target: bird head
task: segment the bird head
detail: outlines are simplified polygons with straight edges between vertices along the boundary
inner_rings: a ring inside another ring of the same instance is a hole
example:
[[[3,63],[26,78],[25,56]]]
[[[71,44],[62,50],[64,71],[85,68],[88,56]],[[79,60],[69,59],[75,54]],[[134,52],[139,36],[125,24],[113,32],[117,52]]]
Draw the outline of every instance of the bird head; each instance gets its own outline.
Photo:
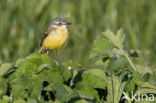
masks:
[[[72,24],[66,21],[62,18],[58,18],[56,19],[51,22],[52,27],[53,26],[57,26],[55,27],[64,26],[66,27]]]

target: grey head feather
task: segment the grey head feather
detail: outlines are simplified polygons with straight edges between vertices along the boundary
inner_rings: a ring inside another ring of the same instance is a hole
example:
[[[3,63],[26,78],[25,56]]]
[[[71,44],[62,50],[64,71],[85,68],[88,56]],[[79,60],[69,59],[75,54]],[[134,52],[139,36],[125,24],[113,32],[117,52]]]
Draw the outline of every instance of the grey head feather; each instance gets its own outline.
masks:
[[[64,25],[68,25],[72,24],[66,21],[62,18],[57,18],[51,22],[51,25],[55,25],[59,26]]]

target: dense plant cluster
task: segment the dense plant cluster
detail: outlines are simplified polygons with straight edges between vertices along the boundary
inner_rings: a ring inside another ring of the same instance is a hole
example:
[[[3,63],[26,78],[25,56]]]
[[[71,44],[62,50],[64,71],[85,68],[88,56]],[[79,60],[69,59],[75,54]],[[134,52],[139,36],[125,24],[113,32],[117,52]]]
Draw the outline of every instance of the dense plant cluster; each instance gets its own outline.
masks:
[[[115,34],[109,30],[103,31],[101,37],[96,39],[94,42],[93,48],[88,59],[92,65],[88,68],[84,66],[71,61],[65,62],[56,61],[56,60],[45,54],[34,53],[24,58],[19,59],[13,63],[5,63],[0,66],[0,103],[8,103],[6,102],[15,103],[51,103],[86,103],[97,103],[95,102],[104,103],[126,103],[137,102],[138,99],[134,101],[123,99],[123,92],[130,96],[132,91],[136,94],[152,94],[156,97],[156,82],[154,79],[156,76],[155,70],[148,67],[143,66],[143,64],[135,63],[135,58],[140,57],[142,54],[134,50],[126,50],[123,43],[124,43],[125,36],[122,29],[121,29]],[[147,101],[145,96],[142,101],[150,103],[152,101]]]
[[[138,49],[142,51],[144,55],[144,59],[147,64],[151,64],[155,65],[156,57],[155,53],[156,51],[155,41],[156,37],[155,33],[156,23],[156,17],[155,13],[156,7],[156,0],[136,0],[132,2],[131,0],[69,0],[24,0],[0,0],[0,59],[0,63],[9,62],[15,61],[18,58],[24,57],[31,53],[39,50],[40,39],[42,35],[45,31],[50,22],[56,18],[61,17],[73,24],[69,27],[69,37],[67,45],[58,52],[62,62],[65,61],[72,60],[81,64],[89,64],[87,58],[92,47],[93,42],[100,34],[98,33],[105,30],[108,28],[114,32],[115,31],[122,27],[126,33],[126,43],[125,47],[128,48]]]

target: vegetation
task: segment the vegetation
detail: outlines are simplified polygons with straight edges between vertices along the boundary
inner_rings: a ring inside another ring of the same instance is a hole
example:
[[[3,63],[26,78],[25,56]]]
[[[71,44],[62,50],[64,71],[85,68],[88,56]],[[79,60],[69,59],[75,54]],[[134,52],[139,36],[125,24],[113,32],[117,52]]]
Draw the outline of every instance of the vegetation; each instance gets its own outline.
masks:
[[[131,95],[131,90],[138,95],[137,93],[141,94],[146,93],[156,94],[155,79],[154,81],[155,75],[155,71],[150,68],[144,67],[139,64],[134,64],[130,58],[131,57],[137,57],[139,54],[135,51],[127,51],[123,49],[124,47],[123,43],[125,35],[123,33],[122,29],[118,30],[116,35],[109,30],[102,33],[102,37],[95,40],[94,44],[94,48],[92,50],[90,54],[90,60],[94,61],[93,67],[87,70],[86,70],[78,64],[71,61],[62,63],[54,60],[49,56],[45,54],[34,53],[22,59],[18,59],[14,64],[8,63],[2,64],[0,69],[1,71],[1,81],[0,90],[1,102],[20,102],[18,103],[25,102],[34,103],[40,102],[42,103],[46,101],[60,103],[66,102],[71,103],[75,102],[79,103],[96,102],[117,103],[122,102],[130,102],[133,100],[124,100],[121,98],[123,91],[129,95]],[[152,100],[154,102],[154,96]],[[147,79],[146,77],[150,77]]]
[[[89,103],[87,102],[96,103],[96,102],[103,103],[129,103],[138,102],[138,98],[140,97],[141,102],[152,103],[149,99],[147,101],[145,95],[142,99],[139,95],[147,94],[147,96],[154,95],[153,103],[155,103],[156,93],[156,71],[155,67],[156,55],[155,56],[156,48],[155,43],[156,37],[155,33],[156,23],[156,17],[155,12],[156,4],[156,0],[138,0],[134,1],[122,0],[65,0],[44,0],[40,1],[36,0],[0,0],[0,78],[0,103],[26,103],[24,102],[33,103],[45,103],[49,102],[62,103]],[[40,38],[42,34],[47,27],[51,20],[58,17],[64,18],[68,21],[72,22],[72,26],[69,28],[70,32],[69,39],[66,45],[58,51],[57,56],[52,53],[50,55],[42,54],[42,55],[38,53],[39,50]],[[137,96],[136,100],[132,100],[132,92]],[[125,93],[130,99],[123,99]]]

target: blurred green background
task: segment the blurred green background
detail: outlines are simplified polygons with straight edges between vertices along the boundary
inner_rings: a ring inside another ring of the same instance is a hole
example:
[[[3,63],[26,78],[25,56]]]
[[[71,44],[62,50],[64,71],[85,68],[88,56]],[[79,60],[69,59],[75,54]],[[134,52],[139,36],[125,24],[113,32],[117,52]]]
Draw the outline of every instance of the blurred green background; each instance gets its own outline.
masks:
[[[72,26],[70,28],[70,34],[69,39],[67,43],[64,47],[59,50],[59,57],[62,61],[71,60],[81,63],[88,63],[88,56],[93,44],[94,39],[100,36],[101,32],[105,31],[108,28],[115,32],[118,28],[123,28],[126,35],[126,42],[125,44],[127,49],[138,49],[142,51],[145,59],[148,63],[153,63],[156,59],[156,45],[155,47],[156,41],[156,0],[94,0],[0,0],[0,62],[12,62],[18,58],[26,56],[30,53],[34,52],[39,51],[40,47],[39,48],[40,40],[41,36],[51,21],[56,18],[59,17],[63,18],[70,22],[72,22]]]

